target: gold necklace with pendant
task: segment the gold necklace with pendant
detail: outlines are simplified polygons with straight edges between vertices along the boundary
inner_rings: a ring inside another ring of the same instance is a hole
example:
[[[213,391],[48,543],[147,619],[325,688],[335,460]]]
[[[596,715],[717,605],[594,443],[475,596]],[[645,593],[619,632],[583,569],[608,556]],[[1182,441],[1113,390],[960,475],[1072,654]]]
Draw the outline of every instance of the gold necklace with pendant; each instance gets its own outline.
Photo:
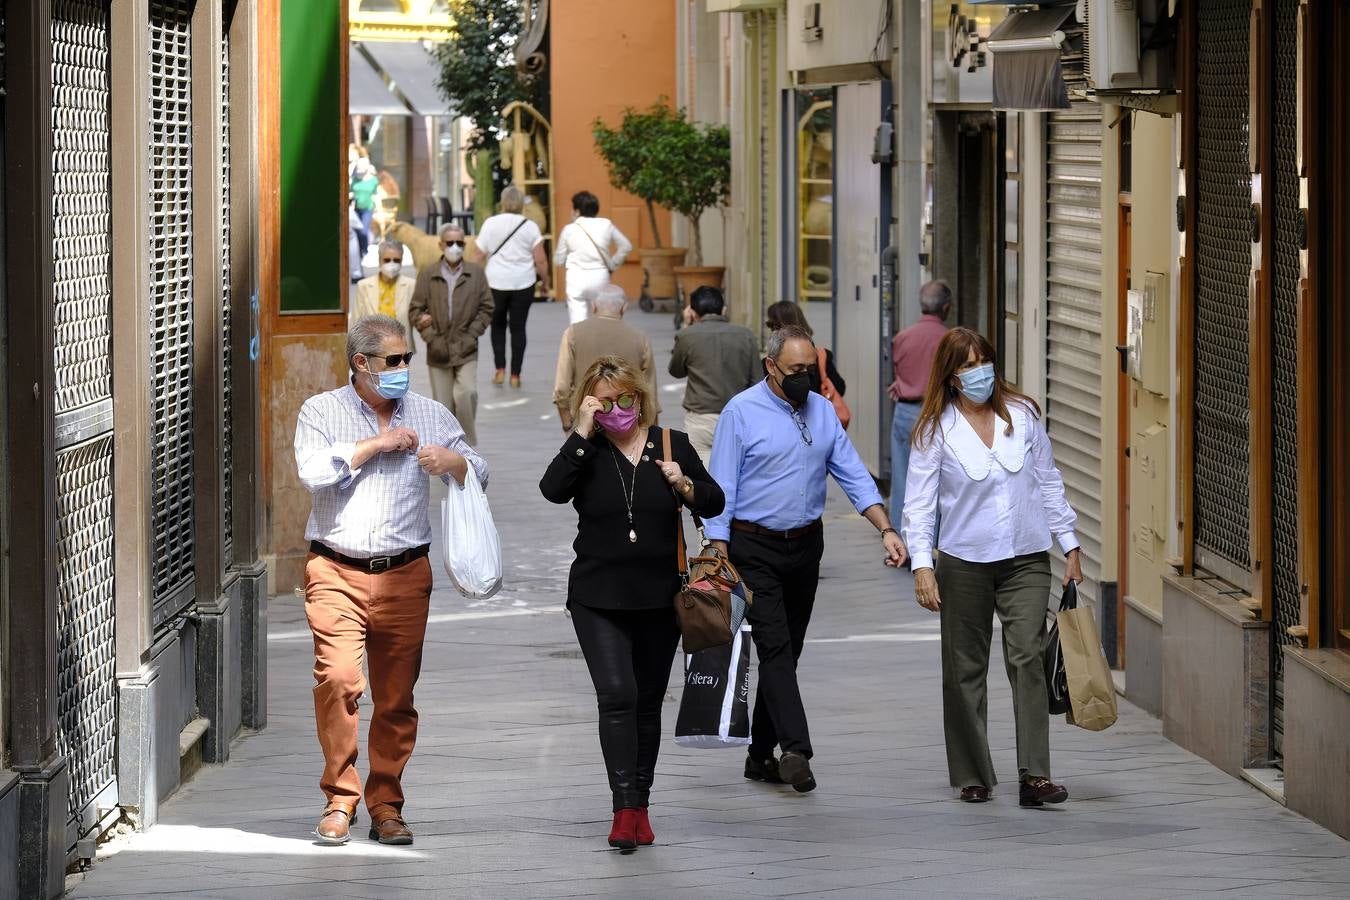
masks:
[[[628,534],[629,541],[634,544],[638,541],[634,523],[633,502],[635,494],[637,471],[636,464],[634,464],[633,475],[631,485],[624,483],[621,467],[618,462],[618,456],[612,443],[610,447],[611,455],[621,486],[621,494],[624,498],[626,505],[627,516],[630,527]]]

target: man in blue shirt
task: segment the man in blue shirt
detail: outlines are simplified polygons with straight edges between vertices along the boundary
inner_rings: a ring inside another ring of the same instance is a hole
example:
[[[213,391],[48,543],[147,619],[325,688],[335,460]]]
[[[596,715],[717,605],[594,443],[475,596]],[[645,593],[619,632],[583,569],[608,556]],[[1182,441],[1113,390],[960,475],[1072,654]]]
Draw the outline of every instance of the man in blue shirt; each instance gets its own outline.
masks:
[[[902,566],[908,554],[898,532],[892,527],[876,485],[846,435],[830,402],[821,395],[816,349],[808,331],[792,325],[775,331],[768,342],[768,377],[730,401],[718,422],[709,470],[726,494],[725,512],[706,523],[706,535],[735,565],[755,597],[748,614],[759,661],[759,690],[754,709],[746,778],[774,783],[786,783],[803,793],[817,786],[809,764],[812,753],[806,717],[795,675],[815,598],[823,547],[823,515],[828,475],[833,475],[854,505],[881,533],[887,566]],[[782,760],[774,759],[774,747],[782,745]]]

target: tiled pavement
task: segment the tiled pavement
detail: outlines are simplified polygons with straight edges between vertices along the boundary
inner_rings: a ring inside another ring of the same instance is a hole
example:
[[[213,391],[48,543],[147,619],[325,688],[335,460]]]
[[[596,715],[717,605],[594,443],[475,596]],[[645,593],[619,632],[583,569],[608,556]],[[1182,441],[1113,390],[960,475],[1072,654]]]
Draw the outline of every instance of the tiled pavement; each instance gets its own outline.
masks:
[[[72,897],[190,896],[208,898],[573,897],[902,896],[1136,898],[1215,893],[1236,897],[1350,896],[1350,845],[1163,739],[1158,722],[1123,702],[1119,724],[1101,734],[1053,724],[1054,775],[1072,791],[1070,803],[1041,812],[1017,808],[1009,693],[996,652],[991,669],[991,730],[997,767],[1006,779],[990,805],[959,805],[945,783],[936,620],[913,603],[909,576],[884,569],[871,529],[833,496],[819,601],[801,674],[816,746],[819,789],[808,796],[744,781],[740,752],[663,749],[652,808],[658,845],[625,856],[606,848],[610,805],[595,733],[595,700],[568,621],[560,610],[574,529],[573,511],[541,500],[536,481],[561,438],[547,390],[565,311],[561,306],[536,306],[530,322],[531,348],[522,392],[490,386],[488,360],[480,363],[482,448],[492,464],[491,501],[504,544],[508,586],[489,602],[468,602],[443,585],[435,591],[419,698],[420,741],[406,776],[414,847],[382,848],[359,836],[343,849],[315,846],[310,834],[323,802],[317,788],[320,758],[310,708],[310,646],[300,605],[290,594],[277,598],[271,610],[270,727],[235,743],[229,764],[206,768],[163,807],[158,827],[113,843],[88,877],[72,880]],[[650,332],[663,368],[671,340],[670,316],[634,312],[629,319]],[[662,391],[668,421],[678,421],[680,392]],[[678,666],[666,707],[671,724],[679,691]]]

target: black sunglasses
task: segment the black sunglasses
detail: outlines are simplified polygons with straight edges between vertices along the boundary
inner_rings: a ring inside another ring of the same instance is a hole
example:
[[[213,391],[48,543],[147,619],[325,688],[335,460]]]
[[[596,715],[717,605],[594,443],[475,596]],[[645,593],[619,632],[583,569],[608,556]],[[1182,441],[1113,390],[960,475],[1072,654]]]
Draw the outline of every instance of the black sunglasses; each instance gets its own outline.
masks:
[[[412,351],[402,354],[395,354],[384,356],[369,355],[367,359],[382,359],[388,368],[394,368],[402,364],[409,364],[415,355]]]
[[[447,246],[457,246],[463,249],[466,245],[466,242],[463,240],[452,240],[445,242]]]

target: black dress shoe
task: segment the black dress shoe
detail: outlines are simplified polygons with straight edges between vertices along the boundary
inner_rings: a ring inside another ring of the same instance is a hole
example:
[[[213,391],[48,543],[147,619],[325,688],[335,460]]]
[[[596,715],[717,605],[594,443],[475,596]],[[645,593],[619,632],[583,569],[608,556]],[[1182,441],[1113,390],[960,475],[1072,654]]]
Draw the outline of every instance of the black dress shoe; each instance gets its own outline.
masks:
[[[797,792],[802,793],[810,792],[816,788],[817,784],[810,767],[808,759],[802,753],[794,751],[784,752],[779,761],[779,774],[783,782],[792,786]]]
[[[970,803],[982,803],[990,801],[990,789],[982,785],[975,785],[962,788],[960,792],[960,801]]]
[[[779,764],[777,759],[771,755],[767,759],[757,760],[752,756],[747,755],[744,771],[744,777],[748,779],[771,784],[782,784],[783,780],[779,772]]]
[[[1022,781],[1019,792],[1019,805],[1028,808],[1040,808],[1046,803],[1055,804],[1064,802],[1068,797],[1068,792],[1063,786],[1052,783],[1048,778],[1037,776]]]

